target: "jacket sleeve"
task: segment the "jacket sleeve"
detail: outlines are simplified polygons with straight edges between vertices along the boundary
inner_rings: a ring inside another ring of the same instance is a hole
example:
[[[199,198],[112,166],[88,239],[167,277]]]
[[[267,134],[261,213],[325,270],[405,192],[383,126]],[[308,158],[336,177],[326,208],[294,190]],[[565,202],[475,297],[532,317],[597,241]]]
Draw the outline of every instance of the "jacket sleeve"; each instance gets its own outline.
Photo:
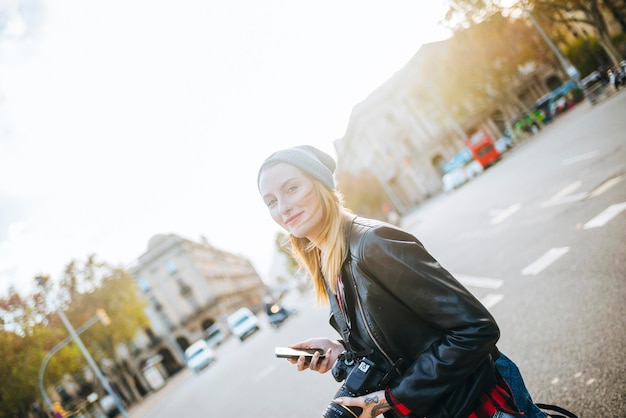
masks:
[[[380,227],[369,230],[362,238],[358,263],[363,272],[392,294],[393,298],[410,309],[416,317],[416,324],[428,324],[440,336],[421,353],[415,353],[413,360],[403,374],[390,389],[391,395],[419,416],[424,416],[441,402],[454,386],[465,380],[487,357],[499,338],[499,329],[493,317],[481,303],[427,252],[423,246],[413,235],[391,227]],[[408,335],[417,331],[409,326],[402,332]]]

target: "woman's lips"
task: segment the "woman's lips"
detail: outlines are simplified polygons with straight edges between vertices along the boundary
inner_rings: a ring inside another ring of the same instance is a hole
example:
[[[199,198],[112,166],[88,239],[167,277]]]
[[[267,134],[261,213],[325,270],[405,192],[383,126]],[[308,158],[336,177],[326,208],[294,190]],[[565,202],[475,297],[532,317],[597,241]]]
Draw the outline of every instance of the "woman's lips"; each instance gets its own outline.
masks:
[[[298,213],[298,214],[291,216],[290,217],[286,219],[285,224],[288,225],[292,224],[300,217],[301,213]]]

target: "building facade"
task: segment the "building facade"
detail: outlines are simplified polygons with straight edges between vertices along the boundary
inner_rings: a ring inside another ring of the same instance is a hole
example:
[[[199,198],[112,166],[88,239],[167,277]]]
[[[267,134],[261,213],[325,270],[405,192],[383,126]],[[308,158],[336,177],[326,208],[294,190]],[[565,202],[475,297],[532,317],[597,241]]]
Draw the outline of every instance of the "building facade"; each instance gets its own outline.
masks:
[[[529,109],[539,97],[550,91],[549,82],[560,84],[566,79],[566,75],[556,68],[546,66],[540,69],[532,69],[520,80],[514,88],[519,104],[515,109],[494,104],[475,111],[471,108],[463,119],[455,119],[435,88],[422,76],[437,67],[440,57],[444,55],[447,40],[423,45],[408,63],[362,102],[353,108],[345,135],[333,143],[338,159],[337,175],[348,173],[357,176],[364,171],[373,175],[387,195],[394,213],[400,215],[442,190],[442,164],[463,148],[465,138],[477,130],[484,129],[494,140],[504,135],[510,118],[525,108]]]
[[[139,367],[144,368],[156,359],[161,363],[160,368],[166,375],[172,375],[184,366],[183,351],[196,340],[207,337],[207,330],[218,327],[228,334],[225,319],[229,314],[244,306],[255,312],[261,309],[268,289],[250,262],[246,258],[219,250],[205,241],[195,242],[173,234],[157,235],[150,239],[147,251],[138,258],[130,270],[148,304],[146,312],[151,325],[138,335],[134,355]]]

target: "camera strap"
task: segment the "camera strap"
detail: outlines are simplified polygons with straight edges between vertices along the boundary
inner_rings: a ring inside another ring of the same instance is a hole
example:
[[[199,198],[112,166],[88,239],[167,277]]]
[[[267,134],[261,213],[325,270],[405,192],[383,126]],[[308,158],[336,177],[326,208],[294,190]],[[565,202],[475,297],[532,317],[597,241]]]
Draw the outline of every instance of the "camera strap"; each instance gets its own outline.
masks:
[[[374,351],[370,349],[365,349],[366,345],[355,335],[351,335],[351,322],[346,311],[347,305],[343,288],[343,282],[340,276],[337,279],[337,292],[332,292],[328,283],[324,280],[330,303],[333,316],[340,330],[346,350],[346,354],[345,355],[347,360],[355,360],[369,355]],[[353,348],[350,341],[352,337],[364,348],[360,352]]]
[[[349,319],[346,318],[345,310],[345,295],[342,290],[340,297],[339,292],[340,291],[334,292],[330,289],[328,282],[324,280],[333,316],[339,328],[345,346],[348,352],[354,352],[350,343],[350,326]],[[341,279],[339,276],[337,282],[337,287],[342,286]]]

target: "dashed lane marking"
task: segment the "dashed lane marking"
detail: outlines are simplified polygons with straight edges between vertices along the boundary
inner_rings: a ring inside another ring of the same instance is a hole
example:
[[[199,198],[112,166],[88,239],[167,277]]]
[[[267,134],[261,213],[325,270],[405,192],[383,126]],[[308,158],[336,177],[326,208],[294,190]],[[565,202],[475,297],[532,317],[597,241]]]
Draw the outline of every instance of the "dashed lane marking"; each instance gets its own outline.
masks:
[[[495,225],[503,222],[504,221],[516,212],[521,208],[521,204],[517,203],[501,211],[497,212],[493,218],[492,217],[491,223]]]
[[[547,202],[544,202],[540,205],[545,208],[546,207],[554,206],[559,204],[578,201],[582,200],[588,195],[585,193],[579,193],[574,195],[570,195],[576,190],[581,187],[582,183],[581,181],[577,181],[567,186],[551,197]]]
[[[626,177],[626,175],[622,174],[608,179],[598,186],[589,192],[585,192],[574,194],[570,194],[578,189],[582,185],[581,181],[577,181],[567,186],[549,199],[548,201],[542,203],[541,207],[545,208],[561,204],[592,199],[604,193],[613,187]]]
[[[539,273],[556,261],[568,252],[569,252],[569,247],[562,247],[558,248],[553,248],[549,250],[544,254],[532,263],[523,269],[522,272],[523,275],[535,275]]]
[[[624,175],[618,175],[607,180],[590,192],[586,198],[589,199],[600,195],[608,190],[620,182],[624,177]]]
[[[555,206],[561,204],[580,201],[584,200],[588,195],[585,193],[579,193],[577,194],[565,196],[563,198],[556,200],[550,200],[541,204],[541,207],[545,208]]]
[[[626,209],[626,201],[621,203],[613,204],[606,209],[595,217],[583,225],[583,229],[588,229],[595,228],[603,226],[622,212]]]
[[[499,279],[488,278],[471,276],[463,275],[454,275],[460,282],[466,286],[476,287],[481,288],[495,289],[499,288],[503,285],[503,281]]]
[[[274,365],[269,365],[264,369],[259,372],[252,380],[256,382],[259,381],[270,374],[275,370],[276,366]]]
[[[584,377],[582,372],[578,372],[573,375],[574,380],[582,382],[586,385],[588,386],[596,382],[598,380],[594,377],[586,378]],[[553,385],[556,385],[560,383],[561,383],[561,378],[557,377],[555,377],[549,382]],[[563,383],[569,382],[571,380],[566,378],[564,382]]]
[[[560,191],[554,195],[552,196],[550,200],[553,201],[559,200],[575,191],[582,186],[582,182],[579,180],[567,186]]]
[[[488,310],[499,302],[504,298],[504,295],[500,294],[489,294],[479,300]]]
[[[587,153],[576,156],[563,160],[562,163],[563,166],[569,165],[589,159],[590,159],[598,155],[598,151],[592,151]]]
[[[461,275],[455,275],[454,275],[464,286],[478,288],[495,289],[500,288],[503,284],[503,280],[490,278]],[[478,300],[488,309],[494,306],[504,298],[504,295],[500,294],[488,294]]]

